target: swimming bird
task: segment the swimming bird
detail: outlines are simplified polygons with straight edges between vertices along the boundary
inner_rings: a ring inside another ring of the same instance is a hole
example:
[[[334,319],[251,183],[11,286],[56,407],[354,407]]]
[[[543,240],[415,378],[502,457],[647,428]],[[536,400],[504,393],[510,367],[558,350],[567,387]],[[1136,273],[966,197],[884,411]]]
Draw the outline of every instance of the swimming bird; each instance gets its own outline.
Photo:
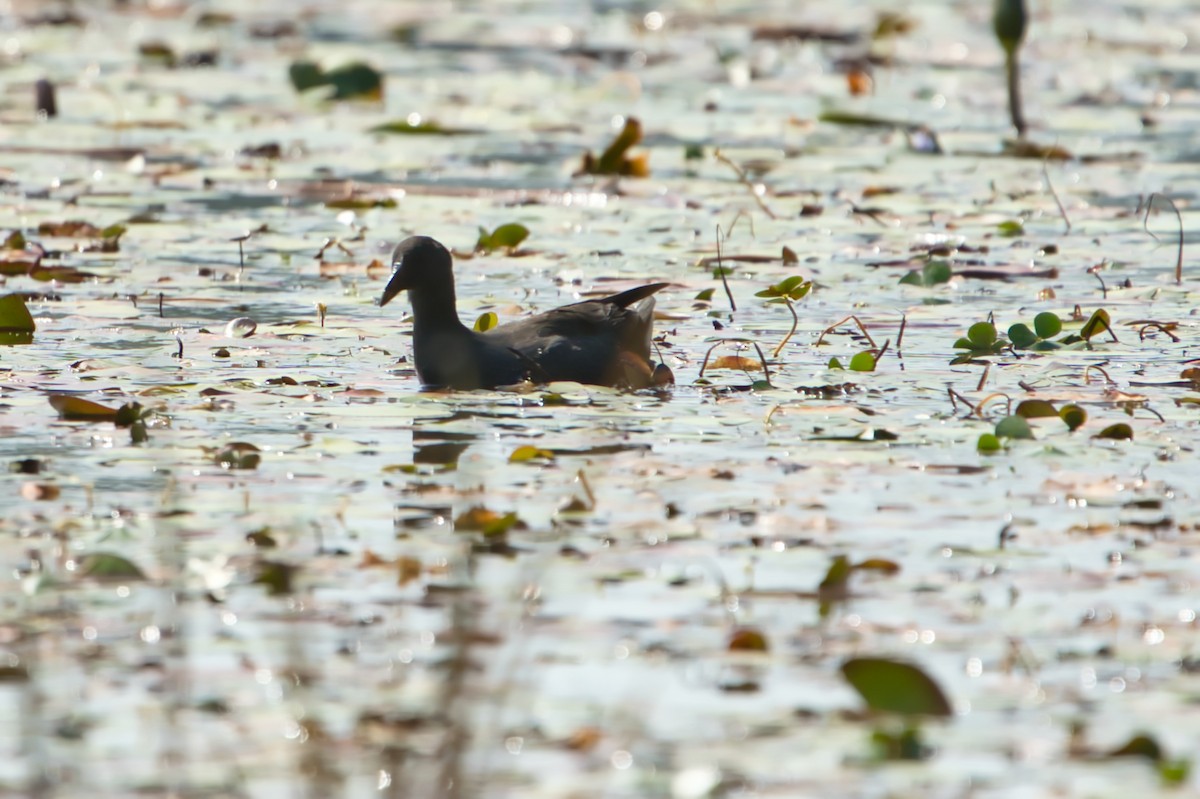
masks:
[[[487,389],[516,384],[528,379],[538,383],[569,381],[590,384],[638,388],[653,384],[650,351],[655,293],[669,284],[654,282],[613,295],[575,303],[499,326],[481,333],[462,325],[457,312],[451,252],[431,237],[413,236],[398,244],[392,256],[393,273],[378,303],[382,306],[406,289],[412,306],[414,363],[422,385],[466,390]]]

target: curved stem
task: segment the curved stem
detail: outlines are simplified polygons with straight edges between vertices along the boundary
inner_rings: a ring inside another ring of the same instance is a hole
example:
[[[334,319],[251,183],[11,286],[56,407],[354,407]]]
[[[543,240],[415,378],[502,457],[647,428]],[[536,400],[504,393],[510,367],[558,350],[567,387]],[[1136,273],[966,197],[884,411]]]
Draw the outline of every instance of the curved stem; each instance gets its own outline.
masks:
[[[790,299],[785,298],[786,304],[793,318],[793,322],[790,330],[773,352],[772,358],[777,358],[784,347],[796,332],[798,325],[798,316]]]

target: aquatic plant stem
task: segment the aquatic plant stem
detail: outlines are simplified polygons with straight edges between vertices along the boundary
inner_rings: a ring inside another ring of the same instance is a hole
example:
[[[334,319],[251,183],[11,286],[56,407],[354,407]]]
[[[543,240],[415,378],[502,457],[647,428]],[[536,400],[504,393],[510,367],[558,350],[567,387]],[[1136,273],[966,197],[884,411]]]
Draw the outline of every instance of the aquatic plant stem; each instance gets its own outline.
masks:
[[[784,300],[793,318],[793,322],[791,328],[787,334],[775,349],[772,354],[772,358],[778,358],[779,354],[797,331],[798,323],[798,316],[791,300],[785,297]]]
[[[1006,52],[1005,62],[1007,81],[1010,117],[1013,125],[1017,132],[1019,138],[1024,138],[1027,130],[1027,126],[1023,115],[1020,85],[1020,74],[1018,52],[1016,48]]]

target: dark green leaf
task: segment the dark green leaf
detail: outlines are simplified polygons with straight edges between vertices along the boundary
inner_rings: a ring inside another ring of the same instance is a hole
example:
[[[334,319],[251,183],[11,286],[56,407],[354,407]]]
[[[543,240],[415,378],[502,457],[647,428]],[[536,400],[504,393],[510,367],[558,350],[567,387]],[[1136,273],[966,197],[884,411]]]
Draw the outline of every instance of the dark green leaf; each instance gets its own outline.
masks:
[[[1097,438],[1119,440],[1133,440],[1133,432],[1131,426],[1126,423],[1116,423],[1106,427],[1093,437]]]
[[[1079,334],[1084,340],[1089,340],[1099,333],[1111,330],[1109,314],[1103,309],[1097,309],[1084,325]]]
[[[1037,315],[1034,320],[1034,329],[1039,337],[1043,339],[1049,339],[1059,334],[1062,329],[1062,323],[1060,318],[1056,314],[1049,312],[1042,312]]]
[[[932,749],[924,744],[920,729],[913,727],[907,727],[898,732],[877,729],[872,732],[871,741],[876,757],[885,761],[918,761],[926,759],[932,753]]]
[[[819,592],[827,592],[844,593],[847,588],[849,578],[853,570],[852,564],[845,555],[837,555],[833,559],[824,577],[818,587]]]
[[[131,561],[121,556],[109,553],[93,553],[84,557],[80,563],[77,571],[80,576],[106,580],[145,580],[145,575],[141,569]]]
[[[19,294],[7,294],[0,297],[0,332],[32,334],[36,329],[36,325],[26,305],[25,301]]]
[[[300,61],[292,64],[289,68],[289,77],[295,90],[299,92],[304,92],[325,84],[325,77],[323,71],[318,64],[308,61]]]
[[[986,349],[995,343],[997,339],[997,332],[994,324],[990,322],[980,322],[972,325],[968,330],[967,337],[974,348],[981,349]]]
[[[383,89],[383,76],[378,70],[364,63],[356,62],[336,68],[324,74],[324,82],[334,87],[333,100],[363,99],[374,100],[382,99]]]
[[[255,445],[243,442],[231,442],[220,449],[214,456],[214,461],[224,469],[240,469],[249,470],[256,469],[261,460],[260,449]]]
[[[870,710],[877,712],[944,717],[954,715],[951,706],[941,689],[923,670],[911,664],[885,658],[862,657],[848,659],[841,665],[841,672],[850,684],[862,697]]]
[[[1087,417],[1086,411],[1078,405],[1070,404],[1060,409],[1059,414],[1060,417],[1072,432],[1086,423]]]
[[[924,287],[930,287],[948,282],[953,276],[951,265],[946,260],[936,260],[925,264],[921,270],[913,270],[907,273],[899,282],[905,285],[912,285]]]
[[[1145,758],[1154,762],[1161,760],[1164,755],[1162,748],[1155,738],[1145,734],[1141,734],[1133,737],[1124,744],[1108,753],[1108,758],[1115,758],[1135,756]]]
[[[643,133],[640,121],[632,117],[626,119],[622,130],[602,153],[596,163],[595,174],[623,174],[626,161],[625,154],[632,147],[641,141]]]
[[[295,566],[283,562],[263,560],[258,563],[258,571],[253,581],[254,583],[267,586],[269,596],[281,596],[291,594],[293,590],[293,579],[298,570]]]
[[[1020,401],[1015,410],[1015,414],[1026,419],[1049,417],[1057,417],[1059,414],[1051,402],[1045,400],[1035,399]]]
[[[1009,338],[1016,347],[1021,348],[1026,348],[1030,347],[1038,341],[1038,335],[1024,323],[1018,323],[1011,326],[1007,332]]]
[[[1032,428],[1024,417],[1014,415],[1006,417],[996,424],[995,431],[995,435],[1002,438],[1023,439],[1034,439]]]
[[[368,132],[377,134],[396,135],[429,136],[457,136],[475,134],[481,131],[471,129],[446,127],[432,121],[423,121],[414,123],[407,120],[398,120],[371,127]]]
[[[142,406],[138,402],[124,404],[116,410],[114,421],[118,427],[129,427],[142,418],[143,410]]]

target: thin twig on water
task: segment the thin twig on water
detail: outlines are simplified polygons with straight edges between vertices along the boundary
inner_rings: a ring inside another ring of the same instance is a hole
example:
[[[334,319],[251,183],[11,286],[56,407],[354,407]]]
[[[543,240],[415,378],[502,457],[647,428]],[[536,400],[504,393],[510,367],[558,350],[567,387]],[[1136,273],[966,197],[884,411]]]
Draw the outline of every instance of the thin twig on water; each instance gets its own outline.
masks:
[[[1175,272],[1175,281],[1178,286],[1182,283],[1184,229],[1181,214],[1176,204],[1169,196],[1158,193],[1152,193],[1147,201],[1144,219],[1144,228],[1156,241],[1160,238],[1148,228],[1148,219],[1153,207],[1155,198],[1161,198],[1169,204],[1177,219],[1179,230],[1177,258]]]
[[[751,196],[762,211],[771,219],[775,220],[779,218],[766,204],[759,193],[758,188],[747,176],[743,169],[717,149],[714,152],[714,157],[719,161],[727,165],[733,169],[737,175],[739,180],[749,191]]]

